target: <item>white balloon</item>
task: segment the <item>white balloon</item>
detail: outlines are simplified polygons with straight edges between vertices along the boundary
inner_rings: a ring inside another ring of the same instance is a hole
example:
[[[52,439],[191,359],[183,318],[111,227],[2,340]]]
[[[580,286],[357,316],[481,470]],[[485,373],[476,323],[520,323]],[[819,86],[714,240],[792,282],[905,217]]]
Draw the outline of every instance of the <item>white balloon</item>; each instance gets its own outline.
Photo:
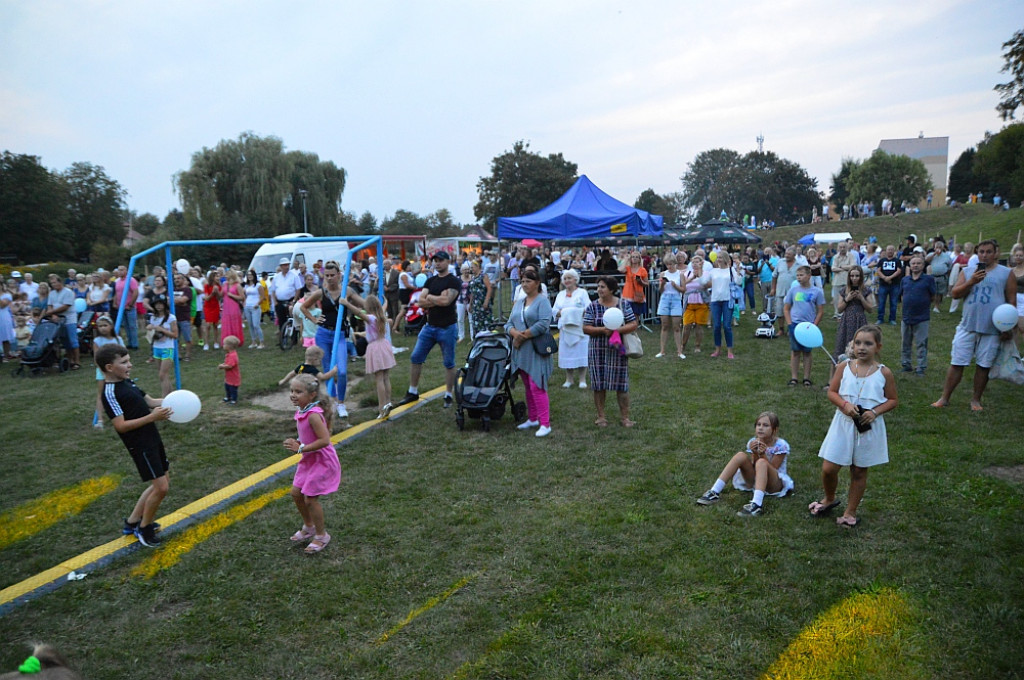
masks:
[[[188,276],[191,269],[190,263],[185,259],[179,259],[175,265],[177,272],[184,276]]]
[[[993,311],[992,320],[994,325],[999,331],[1004,332],[1013,328],[1017,323],[1018,318],[1015,306],[1007,303],[1000,305]]]
[[[615,331],[624,325],[624,316],[622,310],[617,307],[613,307],[606,310],[603,315],[603,322],[605,327]]]
[[[163,400],[162,405],[169,408],[173,411],[169,419],[171,422],[180,423],[186,423],[191,421],[197,417],[201,409],[201,402],[198,396],[194,393],[188,390],[177,390],[168,394]]]

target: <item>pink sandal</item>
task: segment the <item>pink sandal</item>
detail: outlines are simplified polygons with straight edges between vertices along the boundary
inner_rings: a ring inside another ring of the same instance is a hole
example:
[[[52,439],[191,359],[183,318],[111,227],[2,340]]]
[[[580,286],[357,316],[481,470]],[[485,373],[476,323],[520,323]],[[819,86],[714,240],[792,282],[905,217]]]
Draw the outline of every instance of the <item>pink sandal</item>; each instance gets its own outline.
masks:
[[[304,525],[302,528],[290,537],[290,541],[297,542],[307,540],[315,536],[315,531],[314,527],[308,527]]]
[[[331,536],[325,532],[323,535],[316,535],[310,543],[305,549],[305,553],[312,554],[320,552],[328,545],[331,540]]]

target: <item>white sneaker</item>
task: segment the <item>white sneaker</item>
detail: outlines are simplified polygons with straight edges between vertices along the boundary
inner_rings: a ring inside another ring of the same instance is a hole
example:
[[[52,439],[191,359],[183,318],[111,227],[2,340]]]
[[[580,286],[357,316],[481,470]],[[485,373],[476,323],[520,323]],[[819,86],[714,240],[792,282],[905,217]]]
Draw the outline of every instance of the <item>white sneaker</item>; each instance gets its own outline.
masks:
[[[336,412],[339,417],[343,418],[347,418],[349,415],[346,407],[343,403],[339,403],[336,407]]]
[[[214,345],[214,349],[220,349],[220,345],[219,343],[215,343]]]
[[[941,311],[936,307],[931,310],[935,313],[941,313]]]
[[[655,358],[661,358],[665,356],[664,353],[660,352],[655,355]]]
[[[540,425],[539,421],[528,420],[517,426],[517,429],[521,430],[525,430],[536,427]]]
[[[548,426],[541,426],[534,435],[537,437],[544,437],[551,433],[552,429]]]
[[[578,386],[581,389],[585,389],[587,388],[587,384],[585,381],[581,381]]]
[[[94,429],[102,430],[104,426],[102,422],[98,422],[93,425]]]
[[[209,351],[211,349],[208,345],[204,345],[203,347],[204,351]]]
[[[564,388],[570,388],[572,385],[571,381],[568,381],[568,380],[561,386]]]
[[[686,359],[686,355],[682,353],[681,352],[678,356],[679,359],[684,360]]]

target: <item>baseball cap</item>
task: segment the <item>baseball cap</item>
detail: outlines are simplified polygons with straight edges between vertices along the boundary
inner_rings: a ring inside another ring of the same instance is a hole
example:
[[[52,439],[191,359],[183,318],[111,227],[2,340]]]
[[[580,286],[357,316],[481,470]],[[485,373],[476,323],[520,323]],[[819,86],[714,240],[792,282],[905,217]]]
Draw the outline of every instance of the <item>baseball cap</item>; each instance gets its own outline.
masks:
[[[22,276],[20,272],[21,271],[14,270],[16,271],[11,272],[10,276],[13,278],[21,278]]]
[[[290,265],[290,259],[286,257],[282,257],[279,261],[279,265]]]
[[[440,250],[432,255],[431,259],[436,260],[450,260],[450,256],[446,251]]]

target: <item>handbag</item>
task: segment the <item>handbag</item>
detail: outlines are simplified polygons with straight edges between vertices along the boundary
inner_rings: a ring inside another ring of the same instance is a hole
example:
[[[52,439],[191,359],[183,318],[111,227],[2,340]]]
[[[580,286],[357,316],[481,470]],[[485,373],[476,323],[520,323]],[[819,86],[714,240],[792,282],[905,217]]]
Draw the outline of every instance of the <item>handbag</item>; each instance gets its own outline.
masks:
[[[627,358],[635,359],[644,357],[642,342],[635,332],[622,336],[625,349],[625,354]]]
[[[1013,340],[1007,340],[1000,343],[999,351],[989,373],[990,379],[1003,379],[1017,385],[1024,385],[1024,365]]]
[[[537,354],[543,357],[551,356],[557,349],[557,344],[549,328],[540,336],[529,338],[533,344],[534,350]],[[526,325],[525,312],[525,300],[521,309],[521,317],[524,325]]]

